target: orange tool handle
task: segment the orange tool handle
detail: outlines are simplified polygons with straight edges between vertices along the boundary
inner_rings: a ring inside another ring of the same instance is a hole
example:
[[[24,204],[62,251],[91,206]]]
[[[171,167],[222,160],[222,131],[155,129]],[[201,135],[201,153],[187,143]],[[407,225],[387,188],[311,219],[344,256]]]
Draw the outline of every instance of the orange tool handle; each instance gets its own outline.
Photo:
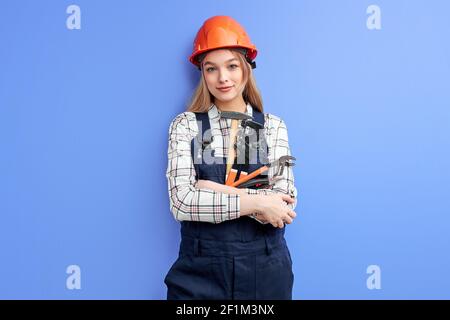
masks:
[[[239,179],[238,181],[234,182],[231,186],[235,187],[251,179],[268,170],[269,168],[268,166],[264,166],[260,168]]]
[[[225,184],[226,185],[231,186],[234,182],[237,175],[237,170],[235,169],[231,169],[229,173],[228,174]]]

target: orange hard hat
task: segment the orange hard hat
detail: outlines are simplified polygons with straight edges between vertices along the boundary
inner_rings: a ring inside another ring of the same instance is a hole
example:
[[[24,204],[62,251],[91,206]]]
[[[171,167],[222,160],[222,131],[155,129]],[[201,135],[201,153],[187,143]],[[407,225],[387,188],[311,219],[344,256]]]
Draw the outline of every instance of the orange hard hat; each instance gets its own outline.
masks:
[[[194,41],[193,48],[193,52],[189,58],[190,62],[197,66],[200,70],[200,64],[201,60],[208,51],[221,48],[237,49],[243,53],[246,59],[252,66],[252,69],[256,67],[254,60],[257,54],[257,50],[255,45],[251,43],[250,39],[243,27],[235,20],[228,16],[215,16],[206,20],[198,32]]]

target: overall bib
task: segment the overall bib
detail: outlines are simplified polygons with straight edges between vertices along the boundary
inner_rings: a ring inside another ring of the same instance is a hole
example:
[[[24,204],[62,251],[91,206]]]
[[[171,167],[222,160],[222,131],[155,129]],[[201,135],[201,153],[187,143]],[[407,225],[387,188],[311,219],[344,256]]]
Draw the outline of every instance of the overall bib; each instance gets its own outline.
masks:
[[[164,281],[168,289],[166,298],[170,300],[213,299],[227,300],[232,299],[246,300],[259,299],[291,300],[294,277],[292,270],[292,261],[284,237],[284,229],[276,228],[269,224],[262,224],[246,215],[237,219],[229,220],[216,224],[205,222],[181,221],[181,240],[178,259],[174,263],[166,276]],[[226,164],[226,159],[220,158],[218,163],[208,164],[202,163],[194,165],[198,179],[211,180],[221,184],[225,184]],[[197,121],[201,121],[201,136],[211,128],[207,111],[206,113],[196,113]],[[263,165],[258,156],[255,164],[232,165],[237,169],[251,172]],[[264,125],[264,114],[253,108],[253,116],[254,120]],[[193,156],[194,150],[192,143],[191,150]]]

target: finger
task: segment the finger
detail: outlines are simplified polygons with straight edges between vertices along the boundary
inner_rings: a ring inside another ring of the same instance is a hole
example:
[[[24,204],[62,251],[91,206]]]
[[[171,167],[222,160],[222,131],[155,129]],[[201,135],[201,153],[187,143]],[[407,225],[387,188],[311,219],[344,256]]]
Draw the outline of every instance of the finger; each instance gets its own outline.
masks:
[[[269,221],[272,226],[276,228],[278,227],[278,221]]]
[[[290,209],[287,211],[287,213],[291,218],[295,218],[297,214],[296,213],[296,212]]]
[[[279,220],[278,225],[279,228],[283,228],[284,226],[284,222],[281,220]]]
[[[291,217],[287,216],[283,219],[285,223],[290,224],[294,221],[293,220]]]
[[[283,200],[289,203],[294,203],[295,201],[295,199],[288,195],[284,194],[281,195],[282,200]]]

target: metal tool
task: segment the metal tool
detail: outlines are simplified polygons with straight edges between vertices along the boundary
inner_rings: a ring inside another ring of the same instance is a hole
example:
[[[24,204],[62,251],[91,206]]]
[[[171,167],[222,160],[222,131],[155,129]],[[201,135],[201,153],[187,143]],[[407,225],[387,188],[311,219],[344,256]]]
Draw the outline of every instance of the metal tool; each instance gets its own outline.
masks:
[[[231,186],[236,187],[243,183],[248,181],[257,176],[263,173],[268,170],[272,167],[276,167],[277,170],[273,176],[280,176],[283,174],[285,165],[286,166],[293,166],[296,164],[293,162],[296,158],[292,156],[285,155],[276,160],[261,167],[256,170],[231,184]]]
[[[244,188],[255,187],[259,189],[262,189],[267,188],[272,185],[277,181],[283,178],[280,176],[269,178],[268,176],[264,176],[266,177],[260,178],[256,177],[250,180],[239,185],[238,188]]]
[[[244,120],[251,119],[253,118],[249,115],[245,113],[230,111],[225,111],[221,112],[221,118],[236,120]]]
[[[254,178],[250,180],[239,185],[239,188],[246,188],[253,187],[262,188],[265,186],[269,186],[269,178],[267,177],[263,177],[265,178]]]
[[[262,124],[251,119],[245,119],[241,121],[241,125],[243,129],[238,132],[236,145],[237,153],[238,158],[246,164],[250,164],[250,154],[254,155],[257,153],[261,154],[262,153],[257,151],[261,149],[265,156],[265,151],[266,145],[259,139],[260,135],[264,136],[264,133],[260,132],[265,128]],[[254,130],[248,130],[252,128]]]
[[[245,113],[230,111],[221,112],[221,118],[227,119],[231,119],[230,141],[229,145],[227,161],[226,174],[226,184],[232,183],[232,176],[229,174],[234,162],[236,155],[236,139],[238,124],[238,120],[248,120],[253,118]]]

